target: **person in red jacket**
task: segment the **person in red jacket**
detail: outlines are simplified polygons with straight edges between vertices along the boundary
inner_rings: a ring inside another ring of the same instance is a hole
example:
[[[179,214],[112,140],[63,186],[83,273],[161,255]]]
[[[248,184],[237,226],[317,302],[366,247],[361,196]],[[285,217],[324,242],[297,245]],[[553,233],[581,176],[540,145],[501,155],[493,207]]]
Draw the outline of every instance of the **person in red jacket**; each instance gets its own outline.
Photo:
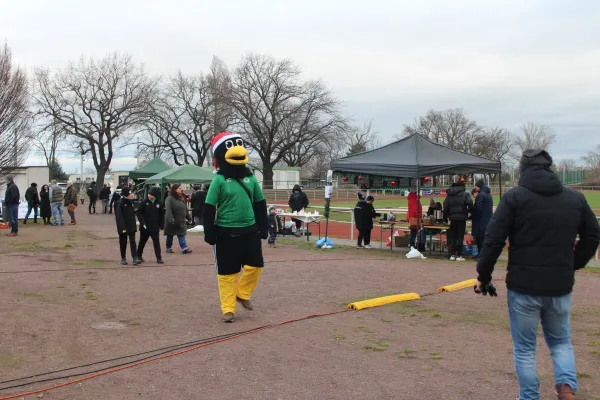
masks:
[[[408,203],[408,220],[410,224],[411,218],[416,218],[416,225],[412,224],[410,227],[410,246],[416,248],[415,242],[421,224],[421,220],[423,213],[422,206],[420,202],[421,196],[411,189],[407,197]]]

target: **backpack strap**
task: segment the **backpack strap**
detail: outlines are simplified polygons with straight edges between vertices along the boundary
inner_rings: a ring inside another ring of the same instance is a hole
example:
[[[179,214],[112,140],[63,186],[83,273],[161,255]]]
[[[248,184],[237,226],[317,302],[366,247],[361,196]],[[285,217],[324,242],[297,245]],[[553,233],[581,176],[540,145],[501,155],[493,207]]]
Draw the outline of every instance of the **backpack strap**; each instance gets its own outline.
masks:
[[[251,202],[251,204],[254,204],[253,197],[249,190],[248,189],[243,182],[241,182],[239,178],[234,178],[237,183],[242,187],[248,196]]]

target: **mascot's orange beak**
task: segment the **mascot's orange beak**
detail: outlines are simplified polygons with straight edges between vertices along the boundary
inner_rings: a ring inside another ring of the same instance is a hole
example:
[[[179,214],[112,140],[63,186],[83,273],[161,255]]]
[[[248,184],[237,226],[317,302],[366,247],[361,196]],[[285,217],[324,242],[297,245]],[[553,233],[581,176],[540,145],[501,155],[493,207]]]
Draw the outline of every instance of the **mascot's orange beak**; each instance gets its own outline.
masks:
[[[238,145],[231,148],[226,151],[225,156],[225,161],[231,165],[237,166],[246,165],[249,160],[248,153],[247,149],[243,146]]]

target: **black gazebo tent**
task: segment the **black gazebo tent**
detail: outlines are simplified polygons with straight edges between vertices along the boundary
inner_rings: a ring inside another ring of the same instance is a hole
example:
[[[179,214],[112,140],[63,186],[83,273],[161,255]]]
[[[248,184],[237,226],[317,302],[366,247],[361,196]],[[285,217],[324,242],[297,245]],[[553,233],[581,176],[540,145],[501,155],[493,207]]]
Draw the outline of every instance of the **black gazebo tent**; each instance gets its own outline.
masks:
[[[331,168],[334,172],[343,173],[357,173],[375,176],[411,178],[416,178],[418,183],[420,178],[427,176],[452,175],[456,174],[461,175],[479,173],[501,173],[501,163],[454,150],[442,145],[435,143],[420,135],[414,134],[405,138],[377,149],[338,159],[331,162]]]

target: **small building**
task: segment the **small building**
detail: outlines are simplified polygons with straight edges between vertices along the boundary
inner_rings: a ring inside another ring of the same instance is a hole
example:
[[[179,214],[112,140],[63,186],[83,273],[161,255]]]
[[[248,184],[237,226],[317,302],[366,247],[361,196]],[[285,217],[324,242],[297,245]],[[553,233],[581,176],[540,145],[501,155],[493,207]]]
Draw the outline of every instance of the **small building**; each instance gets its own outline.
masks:
[[[13,175],[14,181],[19,190],[21,198],[21,202],[19,206],[18,217],[19,219],[23,219],[26,215],[28,206],[25,200],[25,193],[32,183],[36,183],[39,191],[43,185],[49,183],[50,169],[46,166],[24,166],[22,167],[6,168],[6,170],[11,170],[10,174]],[[0,201],[4,202],[6,186],[4,180],[4,176],[0,176]]]
[[[284,190],[291,190],[294,185],[300,184],[300,178],[301,168],[297,167],[273,167],[273,189]],[[249,165],[259,183],[263,188],[263,178],[262,169]]]

